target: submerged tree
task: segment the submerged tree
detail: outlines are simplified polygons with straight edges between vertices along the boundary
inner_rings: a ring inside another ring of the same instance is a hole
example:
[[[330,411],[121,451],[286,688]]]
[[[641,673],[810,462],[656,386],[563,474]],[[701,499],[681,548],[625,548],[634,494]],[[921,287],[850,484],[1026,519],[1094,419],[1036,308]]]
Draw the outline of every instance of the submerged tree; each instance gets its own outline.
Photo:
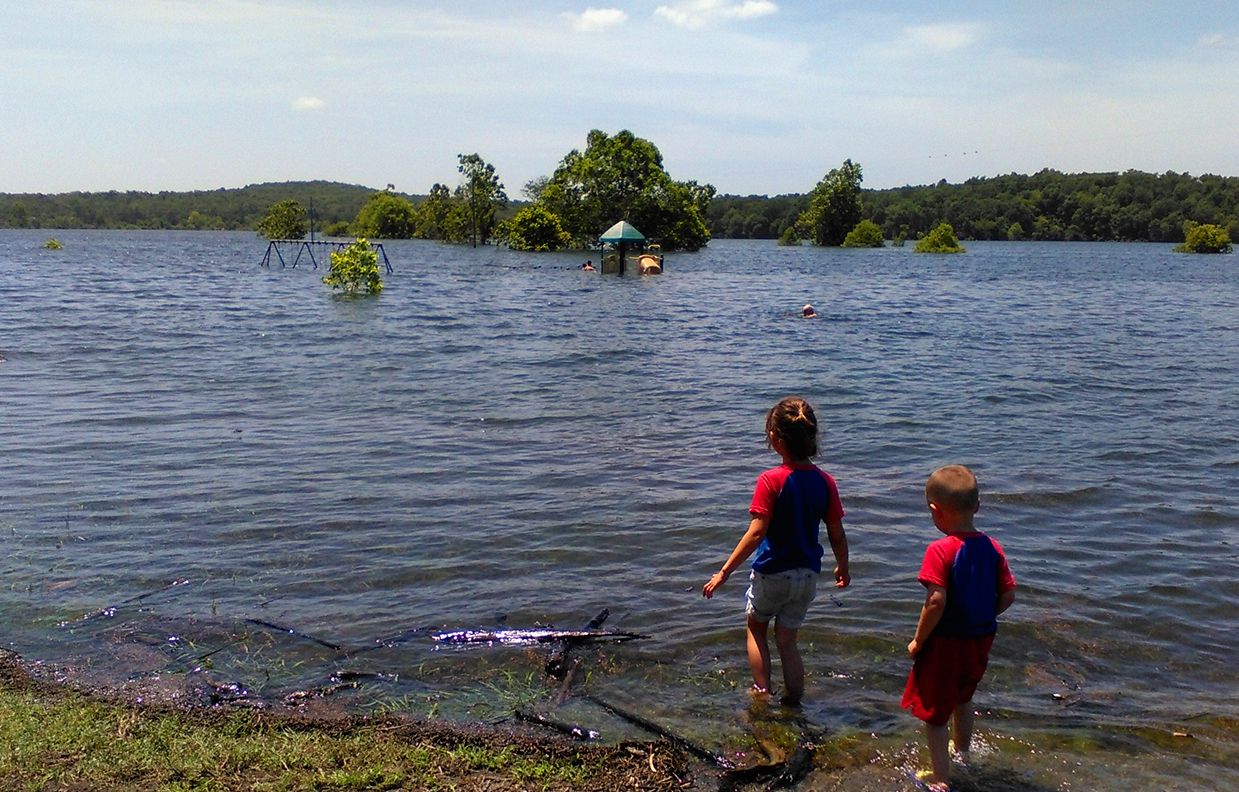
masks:
[[[915,252],[920,253],[961,253],[966,250],[960,245],[953,228],[949,223],[943,222],[933,229],[916,243]]]
[[[1217,254],[1230,253],[1233,249],[1230,237],[1226,229],[1214,224],[1197,224],[1189,221],[1185,226],[1185,241],[1174,249],[1179,252]]]
[[[842,244],[843,247],[858,247],[879,248],[884,247],[885,243],[881,229],[877,224],[867,219],[859,222],[847,235]]]
[[[299,202],[295,200],[285,200],[273,204],[268,210],[267,214],[256,226],[257,232],[268,239],[301,239],[307,232],[308,228],[306,208]]]
[[[497,210],[507,205],[508,200],[503,184],[496,174],[494,166],[485,162],[477,153],[466,155],[460,153],[458,171],[463,175],[463,182],[458,189],[458,195],[466,209],[469,222],[469,240],[474,248],[480,241],[485,245],[495,227]]]
[[[575,243],[583,247],[618,220],[626,220],[667,249],[699,249],[709,241],[709,231],[705,222],[706,212],[715,192],[713,186],[673,181],[663,168],[661,153],[654,144],[624,129],[611,137],[598,129],[588,133],[586,151],[572,150],[565,156],[549,179],[532,181],[526,190],[537,191],[537,203],[559,218]]]
[[[414,205],[407,199],[391,192],[389,184],[389,189],[373,194],[369,200],[359,211],[353,225],[356,233],[362,236],[389,239],[410,239],[414,234],[416,211]]]
[[[810,194],[808,208],[798,217],[797,224],[803,236],[810,238],[818,246],[839,246],[850,232],[862,218],[861,194],[862,168],[847,158],[841,166],[827,173]]]
[[[514,250],[543,251],[563,250],[572,244],[571,236],[563,229],[559,219],[545,207],[536,204],[522,208],[510,221],[501,225],[500,237],[506,238],[508,246]]]
[[[381,293],[383,286],[378,265],[378,255],[376,251],[365,238],[358,238],[352,243],[330,254],[330,272],[322,278],[323,283],[348,295]]]

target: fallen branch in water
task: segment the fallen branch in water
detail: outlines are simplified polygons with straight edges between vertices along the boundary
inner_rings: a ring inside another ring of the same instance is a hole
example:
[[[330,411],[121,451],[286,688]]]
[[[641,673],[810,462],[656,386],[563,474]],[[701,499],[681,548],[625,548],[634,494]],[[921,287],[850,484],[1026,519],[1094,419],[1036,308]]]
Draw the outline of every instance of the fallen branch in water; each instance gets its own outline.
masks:
[[[600,733],[591,729],[586,729],[579,726],[563,723],[534,712],[518,709],[514,713],[517,719],[537,724],[582,741],[595,740],[600,738]]]
[[[650,637],[632,632],[613,631],[534,629],[512,629],[510,630],[466,630],[437,633],[431,636],[436,643],[457,644],[478,644],[527,645],[563,641],[578,644],[619,642]]]
[[[645,730],[664,738],[686,751],[719,767],[726,769],[732,769],[732,764],[725,758],[711,752],[687,739],[644,717],[626,710],[590,694],[580,694],[579,698],[589,701],[617,716]]]
[[[346,650],[339,645],[309,635],[294,629],[262,620],[250,618],[245,622],[294,636],[320,645],[338,652],[345,652]]]
[[[150,596],[164,592],[174,588],[186,585],[190,582],[187,578],[179,578],[159,588],[131,597],[113,605],[102,608],[84,615],[72,623],[78,623],[101,617],[110,617],[114,615],[117,609],[121,606],[142,600]],[[62,622],[60,626],[66,626],[72,622]]]

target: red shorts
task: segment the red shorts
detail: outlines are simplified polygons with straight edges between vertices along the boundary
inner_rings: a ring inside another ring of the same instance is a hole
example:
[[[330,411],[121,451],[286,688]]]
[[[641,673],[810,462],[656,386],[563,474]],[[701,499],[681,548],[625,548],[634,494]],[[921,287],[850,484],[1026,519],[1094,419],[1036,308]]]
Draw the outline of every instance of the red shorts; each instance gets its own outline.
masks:
[[[931,636],[926,645],[917,655],[907,681],[901,703],[902,708],[908,709],[918,718],[932,725],[942,725],[948,722],[955,708],[959,705],[970,701],[987,667],[989,652],[995,636],[977,637]]]

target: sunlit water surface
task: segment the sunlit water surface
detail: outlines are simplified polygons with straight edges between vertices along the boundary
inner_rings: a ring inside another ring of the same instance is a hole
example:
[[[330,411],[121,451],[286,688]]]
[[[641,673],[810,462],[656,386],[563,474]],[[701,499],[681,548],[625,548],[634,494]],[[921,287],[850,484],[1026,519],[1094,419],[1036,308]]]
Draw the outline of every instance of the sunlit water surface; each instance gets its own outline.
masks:
[[[665,276],[622,278],[578,271],[583,256],[387,242],[394,271],[378,299],[334,298],[305,258],[297,268],[259,267],[265,244],[250,234],[56,231],[64,250],[42,250],[48,232],[0,232],[0,527],[3,544],[0,638],[23,656],[71,665],[100,684],[161,681],[277,702],[290,692],[329,687],[337,670],[368,673],[330,698],[351,708],[494,721],[523,706],[599,730],[610,740],[642,735],[623,721],[544,682],[542,648],[442,649],[413,628],[580,627],[605,607],[610,627],[650,638],[584,651],[574,688],[626,706],[721,754],[751,753],[772,732],[825,739],[841,765],[920,766],[918,723],[897,708],[922,591],[915,579],[923,546],[936,536],[923,507],[923,479],[936,465],[964,461],[980,474],[984,501],[979,523],[1003,542],[1021,588],[1003,623],[981,692],[977,789],[1227,788],[1239,783],[1236,651],[1239,645],[1239,261],[1177,254],[1162,245],[970,243],[964,256],[918,256],[909,249],[827,250],[719,240],[700,253],[669,256]],[[810,674],[808,699],[800,713],[750,706],[742,640],[744,582],[739,574],[710,602],[699,591],[742,533],[755,474],[778,460],[762,443],[764,409],[790,392],[810,398],[824,427],[820,464],[837,477],[847,512],[854,585],[820,597],[801,636]],[[817,305],[818,319],[797,318],[802,303]]]

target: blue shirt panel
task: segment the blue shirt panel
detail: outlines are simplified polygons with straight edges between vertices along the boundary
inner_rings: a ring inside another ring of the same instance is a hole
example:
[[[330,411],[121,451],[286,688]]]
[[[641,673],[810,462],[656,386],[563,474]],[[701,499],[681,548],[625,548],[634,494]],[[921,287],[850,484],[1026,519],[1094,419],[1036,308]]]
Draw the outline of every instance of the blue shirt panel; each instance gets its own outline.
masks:
[[[821,471],[814,466],[803,469],[795,469],[788,475],[777,498],[766,534],[758,548],[752,568],[760,573],[769,574],[796,569],[808,568],[820,574],[823,549],[819,541],[819,529],[821,521],[827,513],[831,498],[831,491]]]
[[[984,534],[962,540],[952,566],[945,611],[935,632],[960,637],[978,637],[996,634],[999,579],[1002,559],[990,539]]]

